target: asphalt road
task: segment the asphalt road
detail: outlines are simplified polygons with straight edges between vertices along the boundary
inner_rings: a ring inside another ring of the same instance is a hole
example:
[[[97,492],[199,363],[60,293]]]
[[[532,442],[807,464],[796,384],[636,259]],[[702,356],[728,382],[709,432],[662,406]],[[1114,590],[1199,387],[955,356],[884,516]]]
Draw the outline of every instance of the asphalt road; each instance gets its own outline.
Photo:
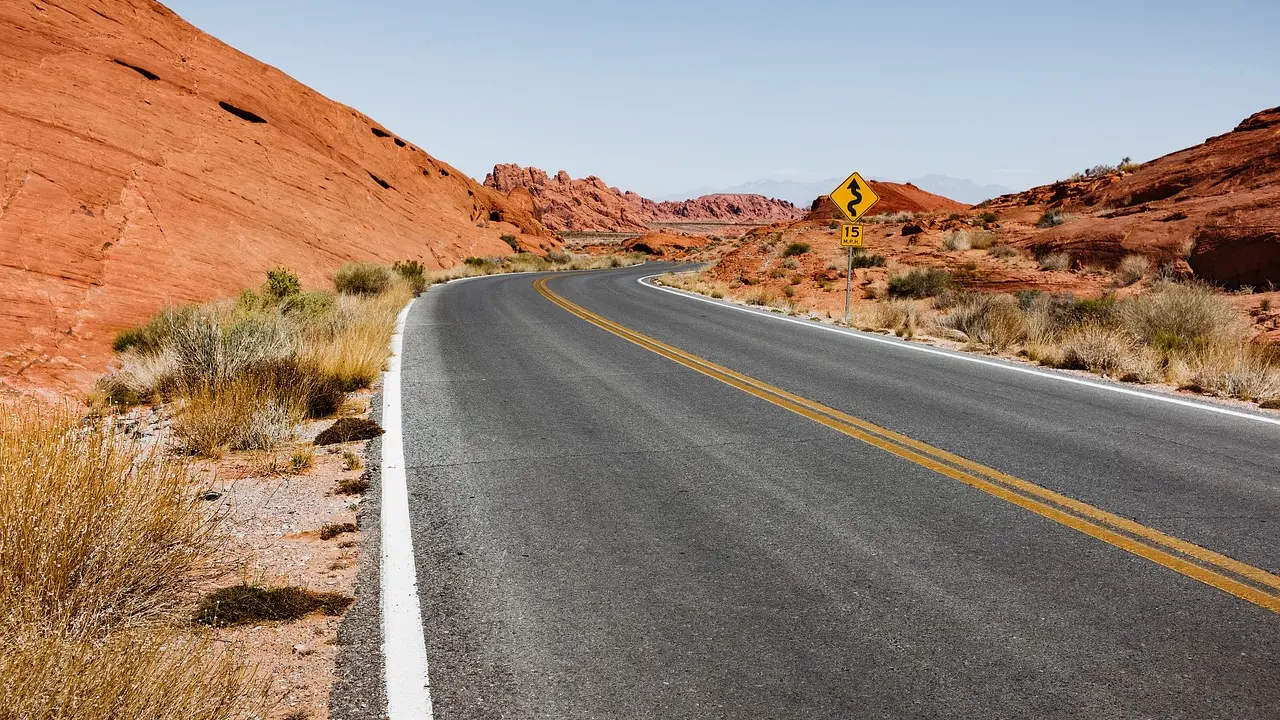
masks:
[[[531,275],[452,282],[422,296],[407,319],[403,371],[404,434],[415,548],[436,717],[463,718],[1280,718],[1280,614],[691,369],[573,315],[535,290]],[[642,287],[636,279],[660,270],[650,267],[556,276],[546,286],[557,295],[622,326],[822,405],[1246,563],[1264,574],[1280,572],[1280,427],[818,331]]]

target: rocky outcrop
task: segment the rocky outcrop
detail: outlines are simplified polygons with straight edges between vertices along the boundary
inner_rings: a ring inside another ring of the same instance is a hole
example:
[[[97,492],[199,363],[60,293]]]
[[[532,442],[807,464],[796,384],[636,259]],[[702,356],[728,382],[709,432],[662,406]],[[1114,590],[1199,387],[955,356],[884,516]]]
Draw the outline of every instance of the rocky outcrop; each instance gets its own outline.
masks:
[[[1127,254],[1141,254],[1160,262],[1180,262],[1185,258],[1197,276],[1226,287],[1280,285],[1280,250],[1276,239],[1280,224],[1280,108],[1271,108],[1245,119],[1232,131],[1130,169],[1064,181],[997,198],[980,207],[1000,215],[1002,224],[1021,221],[1030,225],[1017,243],[1039,252],[1067,250],[1083,262],[1112,266]],[[1048,210],[1061,210],[1072,219],[1052,228],[1035,228],[1035,220]]]
[[[526,249],[551,248],[555,242],[527,206],[482,186],[357,111],[337,103],[203,33],[152,0],[39,0],[0,3],[0,382],[20,388],[80,389],[107,366],[114,331],[143,319],[165,305],[224,296],[261,281],[263,270],[282,264],[297,269],[306,285],[324,285],[327,274],[344,261],[416,259],[433,268],[451,265],[467,256],[509,253],[500,235],[513,234]]]
[[[532,199],[536,215],[548,229],[560,231],[645,232],[655,223],[707,222],[760,224],[803,217],[803,212],[790,203],[757,195],[715,194],[678,202],[655,202],[633,192],[611,187],[596,176],[573,180],[564,170],[552,176],[537,168],[526,168],[513,164],[499,164],[486,177],[484,185],[507,195],[514,201],[527,193]]]
[[[663,257],[676,257],[684,255],[687,251],[703,247],[707,245],[709,241],[707,237],[702,236],[656,232],[625,240],[622,244],[623,249],[628,252],[636,252]]]

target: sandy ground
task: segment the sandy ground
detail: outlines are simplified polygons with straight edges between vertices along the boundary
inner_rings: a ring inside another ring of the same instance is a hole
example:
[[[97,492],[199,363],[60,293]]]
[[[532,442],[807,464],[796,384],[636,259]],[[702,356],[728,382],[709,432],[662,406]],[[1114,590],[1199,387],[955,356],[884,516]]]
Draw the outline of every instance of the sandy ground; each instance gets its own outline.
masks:
[[[327,540],[320,539],[320,529],[327,524],[355,523],[362,496],[338,493],[338,483],[345,478],[358,478],[365,470],[365,442],[319,447],[312,446],[314,436],[334,421],[324,420],[301,426],[296,441],[269,452],[229,453],[219,460],[196,461],[192,473],[196,491],[207,501],[210,512],[221,514],[225,541],[221,562],[227,573],[199,591],[204,592],[244,582],[265,586],[299,586],[317,591],[353,595],[358,562],[358,533],[344,533]],[[255,665],[261,677],[270,679],[272,696],[278,701],[270,717],[318,720],[328,719],[330,694],[335,681],[336,634],[342,618],[314,614],[295,621],[218,628],[213,635]],[[164,408],[159,411],[135,410],[135,438],[167,448],[174,446]],[[366,416],[371,393],[353,395],[341,414]],[[291,458],[296,453],[314,456],[313,466],[296,471]],[[348,469],[347,453],[358,459],[358,465]]]

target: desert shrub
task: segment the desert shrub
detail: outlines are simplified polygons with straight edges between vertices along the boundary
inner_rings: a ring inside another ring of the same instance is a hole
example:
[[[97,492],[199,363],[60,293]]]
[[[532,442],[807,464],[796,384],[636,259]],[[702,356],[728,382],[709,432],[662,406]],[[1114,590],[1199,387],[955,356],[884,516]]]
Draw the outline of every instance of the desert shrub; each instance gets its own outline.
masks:
[[[1117,303],[1114,295],[1105,294],[1096,298],[1087,298],[1075,300],[1071,309],[1071,320],[1078,324],[1090,324],[1101,325],[1110,324],[1116,311]]]
[[[971,246],[970,241],[969,233],[964,231],[953,231],[946,236],[943,241],[943,247],[948,250],[955,251],[962,251],[969,250]]]
[[[415,260],[395,261],[392,266],[392,270],[411,287],[415,294],[423,292],[428,285],[427,272],[425,267],[419,262]]]
[[[368,490],[370,486],[369,474],[366,472],[357,477],[349,477],[341,479],[338,484],[337,490],[338,494],[347,495],[356,495],[361,494]]]
[[[782,267],[789,269],[796,269],[799,267],[799,263],[793,258],[789,257],[781,262]]]
[[[1074,215],[1065,212],[1060,209],[1052,209],[1045,212],[1037,222],[1037,227],[1044,228],[1050,228],[1059,226],[1075,219]]]
[[[804,276],[797,273],[790,278],[789,283],[794,286],[799,285],[804,282]]]
[[[970,341],[984,345],[996,352],[1002,352],[1026,338],[1028,328],[1025,313],[1017,299],[1009,295],[994,295],[970,294],[940,320],[940,324],[962,332]]]
[[[166,308],[155,315],[145,324],[123,330],[113,340],[113,350],[119,354],[129,350],[141,353],[156,353],[164,346],[175,327],[181,327],[189,324],[197,311],[196,306],[183,306],[174,308]]]
[[[1006,245],[992,245],[988,250],[988,254],[993,257],[1000,258],[1006,258],[1017,257],[1021,254],[1014,248]]]
[[[297,587],[265,587],[243,584],[220,589],[205,596],[201,601],[195,616],[196,622],[214,626],[236,625],[264,621],[283,621],[294,620],[315,612],[333,616],[341,615],[354,600],[337,593],[320,593]]]
[[[188,451],[204,457],[219,457],[224,450],[261,450],[270,449],[292,437],[298,424],[305,416],[300,399],[273,397],[263,397],[251,379],[241,378],[216,388],[205,386],[193,388],[174,422],[174,430]]]
[[[782,257],[791,257],[805,254],[809,252],[811,248],[810,244],[805,242],[796,241],[788,244],[784,249],[782,253]]]
[[[1059,252],[1045,254],[1037,258],[1041,270],[1046,271],[1064,271],[1068,270],[1072,267],[1073,261],[1071,255],[1066,252]]]
[[[932,267],[915,269],[903,274],[891,276],[888,282],[888,291],[891,296],[896,297],[922,298],[935,296],[953,287],[954,280],[951,274],[944,269]]]
[[[1260,401],[1280,397],[1280,361],[1276,349],[1246,343],[1233,346],[1218,346],[1200,354],[1192,361],[1191,368],[1193,382],[1200,387],[1245,400]]]
[[[518,239],[515,235],[509,234],[502,234],[499,239],[508,245],[513,252],[520,252],[518,243]]]
[[[979,221],[983,225],[998,222],[998,216],[995,212],[987,210],[981,213],[975,219]]]
[[[1229,300],[1220,296],[1209,286],[1197,284],[1161,283],[1155,292],[1130,298],[1124,302],[1119,310],[1120,322],[1126,329],[1142,341],[1169,353],[1195,352],[1212,345],[1239,345],[1246,339],[1248,332],[1238,313]]]
[[[779,279],[785,277],[787,274],[786,268],[780,266],[771,269],[767,275],[772,279]]]
[[[925,309],[915,302],[901,299],[892,299],[885,302],[876,303],[872,308],[869,320],[871,328],[889,330],[894,331],[897,335],[908,338],[912,337],[919,331],[929,325]]]
[[[286,268],[281,267],[266,271],[267,278],[262,289],[263,295],[272,300],[277,302],[301,292],[301,286],[298,276],[292,271]]]
[[[227,322],[213,312],[203,312],[195,315],[189,324],[174,327],[164,348],[174,356],[174,380],[183,387],[207,386],[214,389],[246,372],[250,366],[266,361],[288,357],[294,350],[290,331],[278,316],[261,314]]]
[[[1122,286],[1132,285],[1150,274],[1152,268],[1150,260],[1144,256],[1138,255],[1129,255],[1124,257],[1118,265],[1115,274],[1116,283]]]
[[[865,221],[870,223],[885,224],[899,224],[909,222],[917,217],[917,214],[906,212],[899,212],[895,213],[882,213],[875,215],[866,217]]]
[[[1144,380],[1153,378],[1157,373],[1155,362],[1131,334],[1119,329],[1090,324],[1081,326],[1067,334],[1062,343],[1063,367],[1086,370],[1107,376]]]
[[[546,259],[553,264],[562,265],[569,264],[573,259],[572,255],[567,252],[561,251],[552,251],[547,253]]]
[[[363,463],[358,455],[350,451],[344,451],[342,456],[343,460],[343,469],[347,471],[357,470],[363,468]]]
[[[317,291],[315,292],[304,292],[289,296],[280,305],[280,311],[285,315],[299,318],[306,321],[319,317],[330,311],[334,305],[335,297],[331,292]]]
[[[372,263],[350,263],[343,266],[332,276],[332,280],[338,292],[345,295],[376,295],[387,289],[391,281],[391,272],[384,266]]]
[[[1123,172],[1133,172],[1140,168],[1142,164],[1133,162],[1130,157],[1125,156],[1117,166],[1117,169]]]
[[[787,298],[792,298],[795,296],[796,292],[795,288],[791,285],[787,285],[782,288],[783,295]]]
[[[1101,177],[1116,171],[1118,169],[1114,166],[1105,164],[1099,164],[1085,170],[1083,174],[1087,178],[1092,178]]]
[[[852,254],[852,268],[863,268],[882,267],[886,265],[886,260],[883,255],[866,253],[863,249],[855,248]]]
[[[772,302],[773,298],[772,294],[768,290],[761,288],[746,295],[745,300],[749,305],[764,306],[768,305]]]
[[[828,225],[828,229],[834,230],[839,229],[840,225],[839,220],[832,219]]]
[[[322,526],[319,532],[319,536],[321,540],[328,540],[343,534],[359,532],[356,524],[349,523],[333,523]]]
[[[472,256],[464,259],[464,264],[473,267],[484,267],[490,264],[490,261],[485,258]]]

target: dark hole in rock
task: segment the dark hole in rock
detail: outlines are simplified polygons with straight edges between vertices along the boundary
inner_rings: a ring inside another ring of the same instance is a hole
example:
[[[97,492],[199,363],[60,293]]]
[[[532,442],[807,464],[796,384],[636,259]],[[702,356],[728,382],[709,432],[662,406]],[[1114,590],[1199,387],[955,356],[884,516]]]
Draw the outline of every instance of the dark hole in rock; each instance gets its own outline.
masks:
[[[450,175],[448,171],[443,168],[439,168],[439,172],[442,177],[447,177]]]
[[[406,143],[402,140],[398,138],[394,138],[394,142],[397,146],[402,148],[406,146]]]
[[[155,81],[161,79],[158,75],[141,67],[134,65],[118,59],[114,59],[113,62],[117,64],[135,71],[136,72],[148,80]]]
[[[495,222],[501,222],[503,218],[502,217],[502,211],[490,211],[489,216],[489,220]]]
[[[220,101],[219,106],[224,110],[238,117],[251,123],[259,123],[266,124],[267,120],[256,114],[250,111],[239,108],[224,101]]]
[[[383,138],[390,137],[390,133],[377,127],[372,127],[371,131],[376,137]]]
[[[382,179],[372,173],[369,173],[370,177],[380,186],[385,189],[393,189],[391,185]]]

